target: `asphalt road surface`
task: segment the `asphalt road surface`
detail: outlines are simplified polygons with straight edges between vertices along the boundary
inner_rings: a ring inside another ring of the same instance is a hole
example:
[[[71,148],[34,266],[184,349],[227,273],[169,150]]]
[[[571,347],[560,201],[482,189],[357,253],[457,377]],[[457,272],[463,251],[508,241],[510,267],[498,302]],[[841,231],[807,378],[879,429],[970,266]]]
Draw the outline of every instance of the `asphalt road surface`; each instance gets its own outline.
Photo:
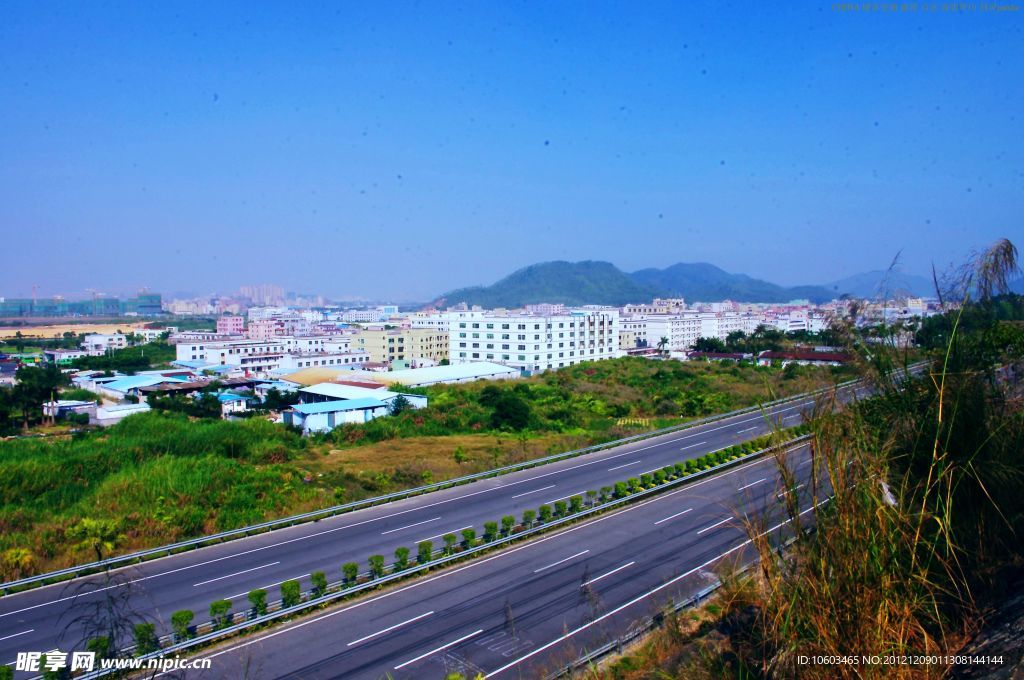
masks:
[[[501,678],[540,678],[578,655],[626,632],[633,623],[656,612],[670,600],[690,596],[714,581],[713,569],[727,562],[746,563],[754,556],[740,517],[759,515],[773,540],[780,540],[792,526],[783,523],[782,493],[774,459],[762,459],[505,551],[291,623],[199,656],[211,658],[211,670],[172,673],[164,677],[253,679],[299,678],[310,679],[442,678],[450,671]],[[795,492],[803,509],[826,499],[830,490],[809,484],[811,469],[807,446],[791,451],[788,461],[798,477]]]

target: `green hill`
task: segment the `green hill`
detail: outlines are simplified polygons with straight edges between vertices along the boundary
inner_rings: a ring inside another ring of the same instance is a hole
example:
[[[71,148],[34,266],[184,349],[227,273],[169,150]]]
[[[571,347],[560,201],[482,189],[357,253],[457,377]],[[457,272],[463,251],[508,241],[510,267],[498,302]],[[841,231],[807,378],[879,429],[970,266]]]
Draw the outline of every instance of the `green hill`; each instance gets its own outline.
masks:
[[[732,274],[707,263],[680,263],[664,269],[646,269],[627,274],[608,262],[596,261],[573,262],[555,261],[536,264],[519,270],[489,286],[477,286],[458,289],[442,295],[434,302],[435,306],[455,305],[461,302],[486,308],[505,307],[510,308],[545,302],[572,305],[594,304],[619,305],[649,301],[655,297],[684,297],[689,301],[719,301],[727,299],[751,302],[786,302],[796,299],[809,299],[814,302],[828,301],[836,296],[823,286],[784,287],[740,274]]]
[[[796,299],[808,299],[814,302],[826,302],[836,296],[823,286],[808,286],[784,287],[742,274],[731,274],[713,265],[706,263],[679,263],[663,269],[644,269],[631,274],[632,279],[643,286],[661,291],[664,296],[683,297],[688,301],[714,302],[726,299],[747,302],[786,302]]]
[[[532,265],[516,271],[492,285],[462,288],[442,295],[436,303],[440,305],[454,305],[464,301],[467,305],[479,305],[486,308],[515,307],[536,303],[560,303],[568,305],[598,304],[619,305],[651,299],[659,293],[636,282],[609,262],[591,261],[576,262],[554,261]]]

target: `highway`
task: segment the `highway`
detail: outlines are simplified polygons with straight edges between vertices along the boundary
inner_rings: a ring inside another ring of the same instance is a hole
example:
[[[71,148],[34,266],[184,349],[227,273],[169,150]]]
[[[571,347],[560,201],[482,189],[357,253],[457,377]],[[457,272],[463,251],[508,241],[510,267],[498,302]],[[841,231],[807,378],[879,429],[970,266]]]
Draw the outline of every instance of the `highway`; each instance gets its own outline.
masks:
[[[155,622],[160,633],[169,632],[169,616],[178,609],[195,610],[197,622],[206,620],[209,603],[220,598],[231,599],[237,612],[249,606],[245,595],[253,588],[265,588],[274,599],[281,581],[297,578],[307,585],[312,571],[323,570],[331,581],[338,579],[342,563],[355,560],[365,570],[367,557],[378,552],[390,560],[396,547],[407,546],[414,555],[417,542],[429,539],[439,546],[442,534],[473,526],[482,534],[483,523],[511,513],[520,518],[523,510],[604,486],[766,433],[770,428],[763,415],[752,412],[694,428],[461,486],[167,557],[97,575],[0,597],[0,662],[12,664],[18,651],[81,650],[100,616],[97,611],[114,606],[134,620]],[[768,415],[783,426],[796,425],[815,401],[810,398],[775,407]],[[131,644],[127,632],[119,645]],[[852,396],[853,388],[846,388],[843,398]]]
[[[782,524],[781,492],[774,459],[762,459],[496,554],[331,609],[200,655],[211,660],[211,670],[167,674],[185,678],[314,679],[442,678],[455,670],[470,678],[481,672],[486,678],[540,678],[579,655],[627,631],[632,623],[654,613],[671,599],[693,595],[712,581],[715,567],[727,560],[745,564],[754,555],[738,517],[763,514],[768,527]],[[795,489],[802,509],[827,498],[828,488],[811,489],[809,449],[805,446],[789,454],[801,485]],[[782,526],[768,534],[777,540],[789,526]]]

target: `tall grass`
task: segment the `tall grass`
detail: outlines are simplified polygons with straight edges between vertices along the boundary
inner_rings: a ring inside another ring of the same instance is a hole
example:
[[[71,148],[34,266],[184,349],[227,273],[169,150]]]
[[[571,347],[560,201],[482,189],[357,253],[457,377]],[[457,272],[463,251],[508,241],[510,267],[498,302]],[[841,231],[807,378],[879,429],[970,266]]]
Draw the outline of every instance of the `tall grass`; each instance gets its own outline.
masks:
[[[815,503],[828,499],[807,518],[791,499],[784,512],[795,525],[813,523],[814,532],[800,532],[791,549],[781,556],[759,520],[747,522],[760,560],[752,605],[757,613],[745,637],[756,642],[737,648],[740,672],[757,677],[941,677],[949,669],[940,665],[801,665],[799,656],[889,655],[954,653],[977,627],[979,607],[987,598],[1002,566],[1024,555],[1024,424],[1018,399],[998,377],[997,363],[1022,361],[1018,344],[993,335],[989,327],[964,330],[960,325],[962,310],[949,311],[950,330],[944,346],[936,348],[926,378],[906,385],[899,382],[893,369],[902,359],[895,348],[875,347],[862,368],[876,386],[879,396],[837,414],[820,413],[813,446],[813,470],[829,480],[829,493],[814,488]],[[987,278],[1008,263],[1005,243],[985,254],[972,270]],[[967,288],[985,295],[1005,284],[1006,275]],[[781,457],[778,466],[785,477],[794,475]]]

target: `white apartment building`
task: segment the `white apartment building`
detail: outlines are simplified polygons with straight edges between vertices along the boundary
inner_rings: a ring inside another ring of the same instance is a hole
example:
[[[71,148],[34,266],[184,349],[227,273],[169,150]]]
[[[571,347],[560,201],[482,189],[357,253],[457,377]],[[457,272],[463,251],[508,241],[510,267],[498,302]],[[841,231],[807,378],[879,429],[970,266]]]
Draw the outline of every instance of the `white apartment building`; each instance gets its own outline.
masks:
[[[668,315],[648,316],[643,319],[645,338],[649,347],[657,348],[662,338],[667,338],[668,344],[666,349],[677,351],[691,348],[702,335],[702,319],[697,315],[687,314],[689,315]]]
[[[449,317],[449,356],[452,364],[480,361],[492,361],[517,368],[526,374],[569,366],[584,361],[607,359],[619,356],[618,340],[619,320],[618,310],[603,309],[596,311],[576,311],[556,316],[534,316],[523,314],[510,314],[500,315],[493,312],[445,312]]]
[[[282,336],[266,340],[238,340],[183,343],[176,344],[176,358],[180,361],[203,361],[209,364],[236,366],[249,373],[263,373],[279,369],[294,369],[311,367],[360,368],[370,360],[369,353],[362,351],[350,351],[350,339],[342,336],[310,336],[306,337]]]
[[[84,350],[91,353],[103,353],[109,350],[122,349],[128,346],[127,336],[121,333],[105,334],[94,333],[84,335],[82,342],[80,346]]]

